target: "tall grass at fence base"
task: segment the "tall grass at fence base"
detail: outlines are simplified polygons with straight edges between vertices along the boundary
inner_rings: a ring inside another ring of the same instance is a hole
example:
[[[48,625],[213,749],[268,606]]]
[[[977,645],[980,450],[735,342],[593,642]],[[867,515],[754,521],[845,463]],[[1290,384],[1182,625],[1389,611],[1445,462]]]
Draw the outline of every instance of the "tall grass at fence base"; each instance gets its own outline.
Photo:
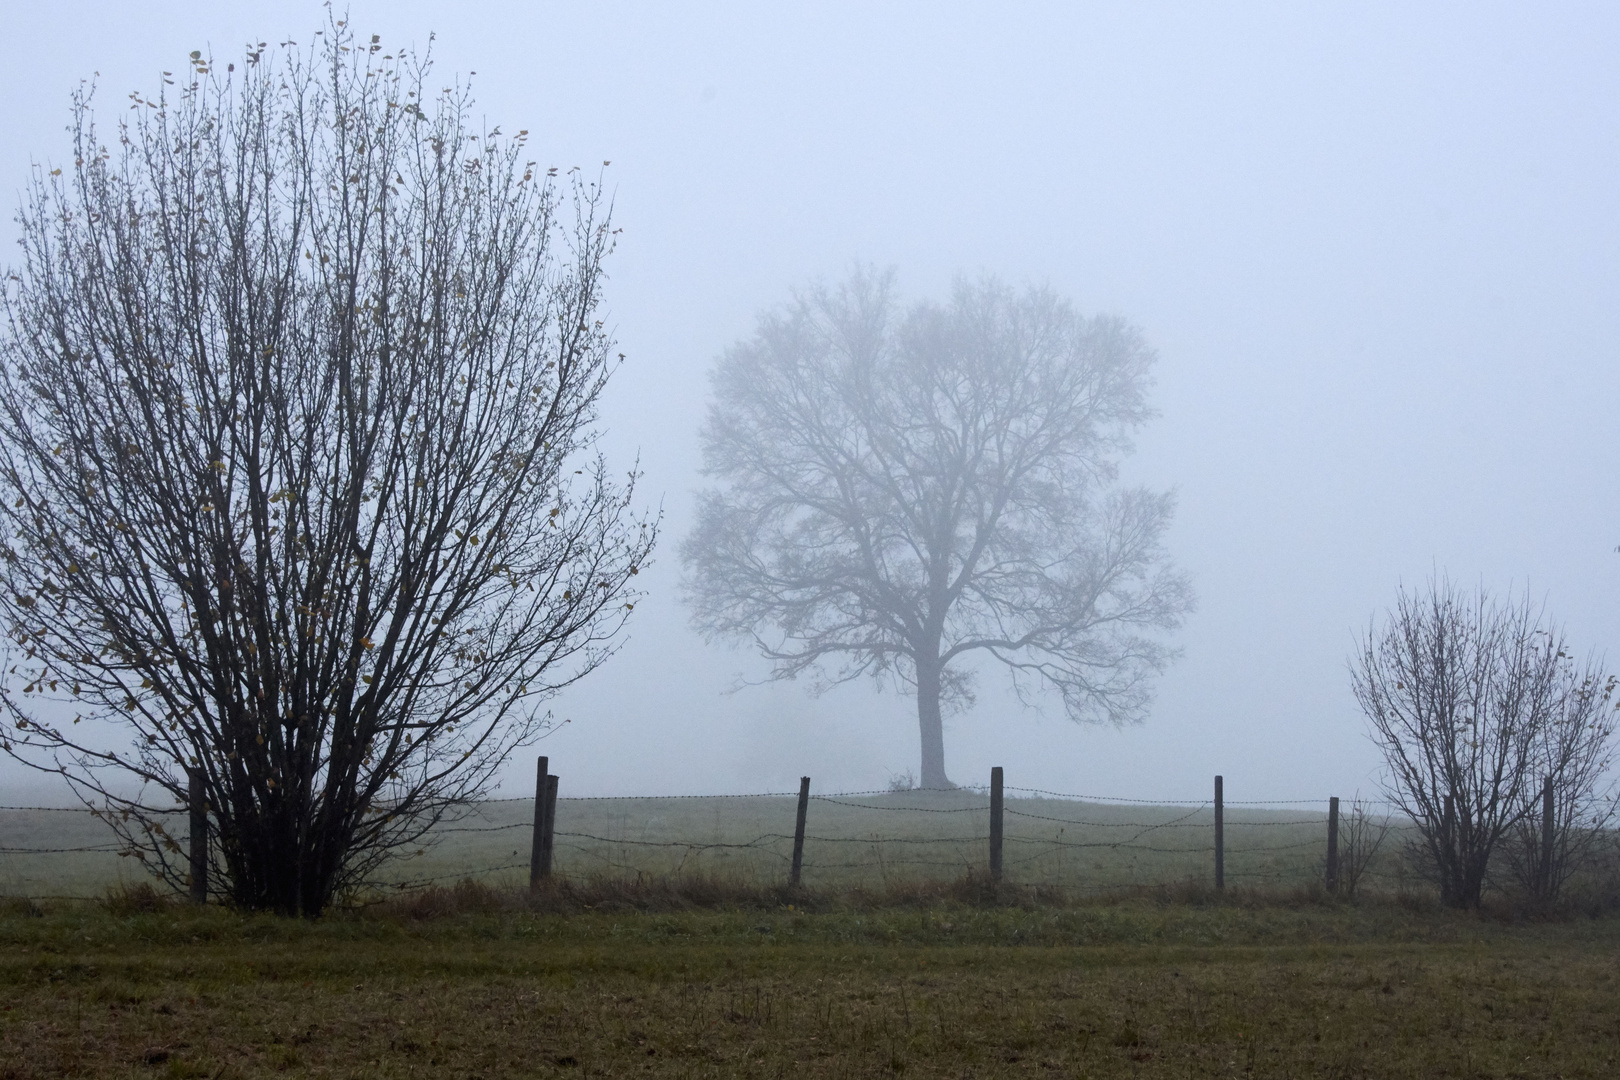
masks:
[[[402,890],[384,889],[350,895],[331,909],[333,918],[417,922],[468,916],[617,914],[728,911],[850,913],[948,908],[1047,910],[1146,906],[1168,909],[1240,909],[1253,911],[1351,908],[1390,909],[1425,918],[1442,912],[1438,897],[1431,892],[1361,890],[1353,896],[1330,893],[1319,882],[1305,885],[1235,885],[1218,891],[1206,878],[1190,877],[1178,882],[1083,891],[1048,885],[995,882],[986,875],[971,871],[954,878],[891,879],[879,885],[800,886],[708,871],[679,874],[607,874],[553,877],[533,888],[472,878]],[[187,896],[143,882],[113,885],[98,899],[0,898],[0,919],[43,917],[58,908],[91,907],[119,919],[188,911],[195,907]],[[1620,913],[1620,903],[1610,891],[1575,890],[1557,902],[1533,902],[1507,894],[1489,894],[1474,916],[1486,921],[1511,924],[1605,918]],[[229,906],[211,902],[209,909],[218,911]]]
[[[892,881],[881,887],[813,888],[755,882],[715,874],[641,875],[631,876],[598,875],[584,878],[554,878],[534,888],[495,886],[469,878],[447,886],[430,886],[399,895],[374,897],[357,905],[369,916],[426,919],[468,914],[484,915],[513,912],[567,915],[591,912],[673,912],[707,910],[794,910],[809,912],[935,907],[945,905],[984,907],[1021,907],[1054,906],[1064,901],[1052,890],[1036,886],[998,885],[981,876],[969,874],[953,880]]]
[[[177,893],[167,890],[160,890],[150,882],[132,883],[123,883],[110,887],[101,899],[100,904],[108,913],[117,916],[128,916],[158,914],[187,901]]]
[[[1335,895],[1318,885],[1287,887],[1242,886],[1219,890],[1200,880],[1148,886],[1124,886],[1104,892],[1081,893],[1050,886],[996,882],[981,874],[968,873],[954,879],[894,880],[879,887],[813,888],[763,884],[712,874],[607,876],[549,879],[536,888],[493,885],[471,878],[448,885],[433,885],[398,894],[359,899],[351,906],[367,916],[421,920],[468,915],[527,913],[560,915],[627,912],[663,913],[708,910],[795,910],[808,913],[949,907],[1022,909],[1102,907],[1135,902],[1167,907],[1293,908],[1391,904],[1427,912],[1434,903],[1404,894],[1367,894],[1353,899]]]
[[[0,898],[0,918],[43,918],[46,912],[39,902],[31,898],[23,897]]]
[[[1436,894],[1426,891],[1359,891],[1354,897],[1330,892],[1319,883],[1305,886],[1231,886],[1219,891],[1209,882],[1192,878],[1178,883],[1122,887],[1104,892],[1078,892],[1046,886],[995,882],[983,875],[970,873],[952,880],[892,881],[881,887],[810,888],[760,884],[713,874],[613,876],[552,879],[535,888],[494,885],[471,878],[353,904],[348,910],[357,917],[412,921],[510,914],[569,915],[725,911],[794,912],[817,914],[943,909],[1059,910],[1146,907],[1158,909],[1222,909],[1254,912],[1365,909],[1424,919],[1448,914]],[[1531,904],[1509,895],[1490,895],[1478,910],[1450,914],[1497,924],[1556,923],[1613,917],[1620,905],[1608,898],[1572,897],[1552,903]]]

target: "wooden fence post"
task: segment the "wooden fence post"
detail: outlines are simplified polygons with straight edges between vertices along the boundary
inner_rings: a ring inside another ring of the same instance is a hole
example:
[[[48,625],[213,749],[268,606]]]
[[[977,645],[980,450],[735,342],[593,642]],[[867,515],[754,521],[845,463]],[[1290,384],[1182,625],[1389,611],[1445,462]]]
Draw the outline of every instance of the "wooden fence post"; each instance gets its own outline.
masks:
[[[1328,837],[1325,887],[1330,894],[1338,889],[1339,869],[1339,857],[1338,844],[1340,804],[1339,797],[1330,797],[1328,820]]]
[[[1223,776],[1217,774],[1214,779],[1214,824],[1215,886],[1217,890],[1224,890],[1224,821]]]
[[[1542,793],[1542,814],[1540,876],[1540,892],[1543,898],[1551,896],[1553,873],[1553,852],[1555,837],[1555,804],[1554,781],[1549,775],[1544,781]]]
[[[188,797],[190,824],[189,866],[190,874],[190,898],[199,903],[205,903],[207,898],[208,846],[208,821],[206,795],[203,770],[199,767],[188,769]]]
[[[530,883],[531,889],[537,887],[541,878],[544,874],[542,868],[545,839],[549,832],[547,818],[547,798],[548,757],[543,755],[538,757],[533,831],[531,844]]]
[[[810,788],[810,777],[801,777],[797,808],[795,831],[790,876],[790,886],[796,887],[800,886],[807,813]]]
[[[1443,903],[1451,903],[1454,899],[1454,887],[1459,871],[1456,847],[1456,819],[1455,800],[1453,794],[1449,792],[1444,796],[1441,829],[1440,857],[1441,895]]]
[[[1003,828],[1003,767],[992,767],[991,781],[990,830],[990,872],[993,881],[999,882],[1002,876]]]
[[[549,774],[546,779],[545,798],[546,805],[541,864],[541,876],[551,877],[553,866],[554,844],[559,778],[556,774]]]

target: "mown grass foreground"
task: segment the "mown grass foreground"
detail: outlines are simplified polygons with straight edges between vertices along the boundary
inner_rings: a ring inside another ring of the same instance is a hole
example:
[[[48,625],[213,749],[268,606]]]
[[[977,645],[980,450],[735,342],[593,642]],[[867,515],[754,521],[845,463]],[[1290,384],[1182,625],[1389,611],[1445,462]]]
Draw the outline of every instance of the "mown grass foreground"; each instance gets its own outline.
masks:
[[[919,1076],[1604,1077],[1616,1075],[1620,1047],[1620,920],[1610,917],[1521,923],[1392,903],[1166,903],[1146,898],[1076,907],[1013,907],[956,903],[814,910],[756,904],[715,909],[539,912],[447,894],[440,904],[379,908],[306,923],[175,905],[13,905],[0,913],[0,1077],[195,1077],[296,1076],[375,1077],[844,1077]]]

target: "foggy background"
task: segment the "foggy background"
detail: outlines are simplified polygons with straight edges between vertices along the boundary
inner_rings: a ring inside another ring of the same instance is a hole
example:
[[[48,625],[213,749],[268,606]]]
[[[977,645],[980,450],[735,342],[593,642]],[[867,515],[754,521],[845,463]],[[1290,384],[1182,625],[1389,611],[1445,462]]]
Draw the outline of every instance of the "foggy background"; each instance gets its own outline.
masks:
[[[765,667],[748,652],[704,646],[678,603],[676,543],[690,525],[710,362],[799,284],[842,276],[855,259],[897,268],[905,298],[942,297],[958,271],[1050,284],[1086,312],[1115,311],[1141,326],[1161,354],[1154,399],[1163,414],[1141,436],[1123,479],[1179,490],[1180,508],[1166,543],[1201,597],[1147,724],[1117,732],[1023,709],[988,670],[975,708],[946,722],[946,768],[958,783],[983,783],[998,763],[1011,785],[1140,798],[1202,798],[1219,771],[1230,799],[1343,797],[1374,786],[1379,763],[1350,695],[1344,660],[1371,615],[1439,568],[1464,585],[1529,587],[1582,645],[1620,655],[1616,408],[1620,400],[1620,10],[1610,5],[1027,4],[989,14],[970,4],[690,5],[366,2],[350,5],[352,29],[391,48],[436,36],[438,75],[473,73],[480,111],[509,133],[526,127],[541,165],[609,167],[622,243],[610,261],[609,318],[629,359],[606,394],[606,446],[616,467],[641,454],[644,499],[665,507],[665,539],[621,655],[553,704],[565,726],[543,744],[568,795],[783,791],[809,773],[820,790],[876,787],[918,764],[913,700],[860,682],[813,699],[802,682],[724,692]],[[231,61],[247,42],[307,41],[326,16],[318,3],[0,3],[0,264],[15,264],[13,214],[30,165],[68,158],[68,97],[78,80],[98,71],[103,124],[197,48]],[[0,803],[54,793],[0,762]],[[526,755],[502,794],[530,794],[533,764]]]

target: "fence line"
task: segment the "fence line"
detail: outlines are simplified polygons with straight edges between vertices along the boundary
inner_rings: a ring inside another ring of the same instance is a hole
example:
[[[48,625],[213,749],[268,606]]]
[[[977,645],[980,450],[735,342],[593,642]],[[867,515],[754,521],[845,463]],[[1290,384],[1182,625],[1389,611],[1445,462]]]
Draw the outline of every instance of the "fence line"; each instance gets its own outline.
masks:
[[[690,835],[707,824],[688,820],[686,837],[649,836],[667,827],[661,811],[639,815],[640,837],[626,835],[631,818],[614,813],[606,828],[556,828],[555,812],[536,813],[534,821],[473,821],[507,806],[534,804],[534,798],[506,797],[486,800],[431,831],[428,838],[462,834],[473,845],[481,835],[531,829],[534,853],[527,862],[508,860],[474,870],[456,869],[377,885],[392,889],[422,888],[447,880],[530,869],[531,885],[550,872],[552,845],[569,853],[571,862],[615,867],[640,873],[680,872],[695,860],[733,859],[721,865],[746,870],[792,863],[795,883],[800,869],[829,882],[828,874],[881,875],[886,882],[891,870],[938,867],[971,874],[989,864],[991,877],[999,879],[1003,843],[1018,851],[1005,865],[1037,876],[1018,881],[1086,892],[1173,886],[1204,876],[1229,856],[1244,862],[1228,871],[1234,879],[1301,883],[1321,876],[1321,868],[1303,855],[1307,849],[1326,846],[1320,837],[1230,846],[1224,834],[1252,838],[1254,830],[1322,829],[1328,799],[1225,800],[1218,786],[1215,799],[1145,799],[1090,795],[1000,784],[997,775],[991,785],[940,789],[880,789],[809,794],[807,777],[800,790],[706,795],[550,796],[587,827],[599,807],[747,800],[800,800],[800,819],[796,832],[767,831],[723,837],[718,809],[710,839]],[[989,834],[955,829],[948,835],[900,835],[906,830],[865,822],[860,835],[833,835],[824,827],[806,831],[802,808],[816,803],[825,814],[915,815],[918,822],[961,820],[946,815],[989,815]],[[140,854],[123,844],[0,847],[0,855]],[[1247,821],[1221,817],[1222,809],[1299,807],[1301,816]],[[104,815],[121,811],[92,807],[0,806],[0,811]],[[1408,882],[1412,875],[1362,865],[1358,877]],[[1051,801],[1091,804],[1101,812],[1066,817],[1061,808],[1037,805]],[[1385,812],[1379,824],[1396,843],[1412,826]],[[1172,813],[1161,821],[1146,813],[1109,821],[1111,810],[1164,808]],[[1003,833],[1003,819],[1026,822],[1038,832]],[[541,758],[539,784],[558,785]],[[916,805],[918,800],[966,800],[962,805]],[[1085,860],[1104,853],[1124,858],[1112,864]],[[1391,806],[1387,801],[1360,799],[1361,808]],[[996,790],[1024,795],[1007,806]],[[832,855],[869,848],[867,859]],[[183,805],[154,813],[178,816],[188,809]],[[943,848],[957,849],[950,857],[924,857]],[[823,857],[801,858],[808,843]],[[1198,838],[1214,828],[1214,845]],[[1225,875],[1217,868],[1214,881],[1219,888]],[[1108,835],[1112,830],[1136,830],[1128,835]],[[1163,880],[1141,880],[1156,870]],[[1196,820],[1214,810],[1215,820]],[[190,837],[171,838],[182,846]]]

